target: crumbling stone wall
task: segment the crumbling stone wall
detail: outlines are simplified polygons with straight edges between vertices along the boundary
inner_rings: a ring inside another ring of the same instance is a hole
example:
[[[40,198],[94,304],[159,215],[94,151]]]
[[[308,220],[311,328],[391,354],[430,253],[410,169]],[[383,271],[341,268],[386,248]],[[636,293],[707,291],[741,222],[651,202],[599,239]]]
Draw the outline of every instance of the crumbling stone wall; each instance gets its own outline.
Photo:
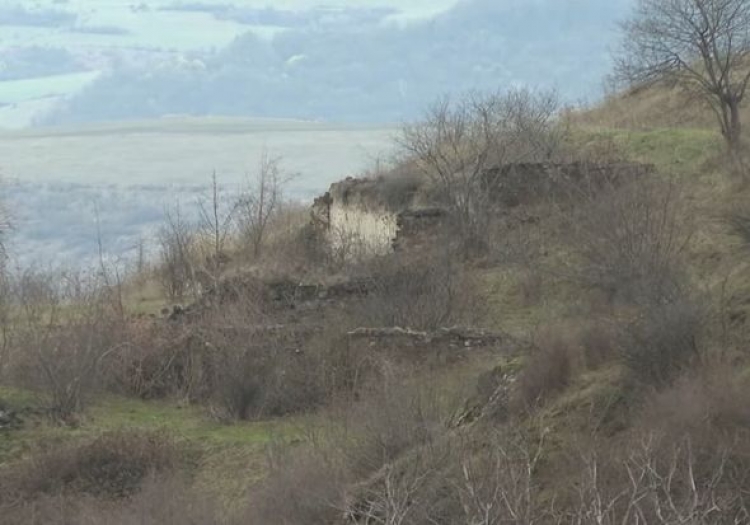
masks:
[[[393,238],[392,247],[394,251],[417,253],[435,245],[446,228],[449,217],[447,210],[443,208],[435,207],[403,211],[397,215],[397,230]]]
[[[435,243],[447,225],[448,209],[437,207],[414,207],[412,198],[406,209],[396,210],[389,204],[387,194],[384,190],[384,179],[348,179],[332,185],[328,193],[315,200],[312,212],[314,226],[333,250],[346,250],[346,243],[356,245],[359,255],[375,255],[388,253],[393,250],[404,251],[419,251]],[[653,166],[629,162],[607,163],[519,163],[503,165],[486,171],[480,182],[499,211],[536,203],[549,196],[572,194],[582,189],[595,190],[597,186],[616,184],[653,173]]]
[[[339,252],[351,251],[363,255],[379,255],[389,252],[397,231],[397,213],[391,211],[379,191],[378,181],[367,179],[358,179],[348,178],[341,182],[333,184],[325,195],[315,200],[312,212],[313,222],[317,230],[322,233],[332,250]]]

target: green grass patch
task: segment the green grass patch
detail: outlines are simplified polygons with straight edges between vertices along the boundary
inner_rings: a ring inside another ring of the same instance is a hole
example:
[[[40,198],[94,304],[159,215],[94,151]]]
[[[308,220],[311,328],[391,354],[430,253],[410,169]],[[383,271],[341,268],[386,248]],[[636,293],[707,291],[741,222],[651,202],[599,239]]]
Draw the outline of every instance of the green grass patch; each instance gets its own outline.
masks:
[[[12,388],[0,388],[0,400],[21,414],[24,425],[19,429],[0,432],[0,464],[20,459],[35,450],[63,445],[94,438],[105,432],[121,429],[164,430],[195,452],[198,458],[194,474],[195,483],[201,490],[217,495],[229,505],[241,504],[255,484],[265,476],[267,471],[266,446],[276,440],[289,440],[301,435],[304,418],[288,418],[268,421],[225,424],[212,420],[201,406],[181,406],[173,402],[159,401],[145,401],[109,396],[102,399],[88,410],[78,426],[63,426],[52,423],[40,412],[38,398],[30,393]]]
[[[662,173],[678,176],[696,176],[715,171],[714,167],[715,161],[723,155],[724,147],[720,135],[711,129],[689,128],[670,128],[645,131],[619,130],[578,130],[575,137],[576,144],[590,145],[600,142],[609,141],[617,147],[619,151],[631,160],[652,164]]]

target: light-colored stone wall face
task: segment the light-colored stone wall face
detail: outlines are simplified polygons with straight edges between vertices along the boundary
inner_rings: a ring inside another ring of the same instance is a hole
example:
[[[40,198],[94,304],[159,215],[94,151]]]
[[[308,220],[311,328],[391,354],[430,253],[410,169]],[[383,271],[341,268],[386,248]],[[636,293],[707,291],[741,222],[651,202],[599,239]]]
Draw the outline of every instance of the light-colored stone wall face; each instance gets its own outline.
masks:
[[[330,213],[329,242],[333,250],[342,253],[348,253],[356,257],[388,254],[392,249],[392,243],[397,233],[397,219],[395,214],[384,211],[364,210],[358,207],[342,206],[335,203],[331,206]]]

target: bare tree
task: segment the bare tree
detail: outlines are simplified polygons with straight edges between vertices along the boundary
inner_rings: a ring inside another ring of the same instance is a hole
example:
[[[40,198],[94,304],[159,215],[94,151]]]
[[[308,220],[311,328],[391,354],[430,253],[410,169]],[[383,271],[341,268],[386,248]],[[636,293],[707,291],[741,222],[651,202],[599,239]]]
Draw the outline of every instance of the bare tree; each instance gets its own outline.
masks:
[[[499,180],[487,176],[492,169],[505,163],[552,159],[560,143],[554,118],[558,107],[557,96],[553,93],[536,94],[526,89],[488,95],[470,94],[454,103],[447,97],[434,105],[419,123],[404,126],[399,142],[407,157],[433,182],[442,200],[449,206],[465,244],[486,245],[492,189],[491,185]]]
[[[228,237],[232,231],[232,224],[238,203],[227,204],[222,198],[216,173],[214,170],[211,180],[210,195],[199,199],[199,231],[206,237],[210,239],[210,250],[205,259],[205,270],[215,286],[226,258],[226,246]]]
[[[253,254],[257,259],[261,254],[269,223],[282,204],[283,190],[284,185],[289,179],[281,169],[281,158],[269,156],[268,151],[264,149],[261,153],[257,173],[247,192],[240,197],[237,207],[240,233],[248,242]]]
[[[160,252],[160,268],[158,274],[161,286],[168,297],[172,300],[181,300],[194,284],[194,268],[193,264],[194,234],[192,225],[188,223],[181,213],[179,205],[165,211],[165,223],[161,226],[157,236]]]
[[[123,278],[122,272],[118,266],[117,262],[109,263],[105,249],[101,225],[101,220],[98,202],[96,202],[94,208],[97,237],[99,271],[99,277],[101,278],[103,287],[112,297],[115,301],[120,315],[124,317]]]
[[[750,50],[750,0],[639,0],[631,17],[621,25],[624,34],[622,48],[616,63],[616,76],[632,85],[641,85],[665,80],[704,100],[717,116],[723,136],[730,151],[736,159],[740,147],[741,131],[740,105],[744,99],[750,78],[747,55]]]

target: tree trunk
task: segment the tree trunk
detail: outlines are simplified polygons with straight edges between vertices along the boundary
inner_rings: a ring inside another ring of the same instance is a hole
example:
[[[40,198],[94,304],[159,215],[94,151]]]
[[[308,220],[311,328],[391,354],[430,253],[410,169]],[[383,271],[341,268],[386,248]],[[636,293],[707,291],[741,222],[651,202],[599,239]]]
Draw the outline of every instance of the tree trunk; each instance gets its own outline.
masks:
[[[737,154],[740,152],[741,144],[741,133],[742,129],[741,122],[739,102],[733,99],[728,102],[729,119],[725,137],[730,150],[733,154]]]
[[[733,171],[738,175],[744,178],[747,174],[746,165],[742,148],[741,138],[742,127],[739,102],[736,98],[733,97],[722,100],[722,106],[721,122],[722,134],[725,140]]]

